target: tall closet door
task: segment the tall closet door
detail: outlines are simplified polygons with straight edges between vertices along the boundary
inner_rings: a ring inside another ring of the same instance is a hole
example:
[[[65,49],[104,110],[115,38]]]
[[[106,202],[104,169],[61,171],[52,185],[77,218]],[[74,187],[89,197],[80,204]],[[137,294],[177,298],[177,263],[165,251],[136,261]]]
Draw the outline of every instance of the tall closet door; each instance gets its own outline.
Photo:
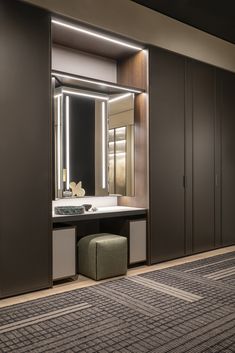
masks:
[[[44,11],[16,0],[7,1],[0,0],[0,117],[1,121],[0,136],[0,183],[1,187],[0,206],[0,297],[5,297],[51,286],[51,244],[52,240],[51,223],[51,145],[50,134],[51,130],[50,111],[50,16]]]
[[[187,236],[192,236],[192,252],[198,252],[211,249],[215,246],[215,69],[206,64],[191,60],[189,63],[192,99],[192,117],[188,116],[187,119],[192,119],[192,147],[191,151],[186,150],[186,153],[192,153],[192,158],[186,158],[189,160],[191,159],[192,186],[191,190],[187,187],[187,197],[191,197],[192,227],[192,234]],[[190,210],[187,209],[188,215]]]
[[[222,235],[221,241],[223,246],[231,245],[235,243],[235,74],[224,70],[217,69],[217,113],[219,117],[221,126],[221,237]]]
[[[178,257],[183,256],[185,252],[184,221],[184,187],[183,183],[184,175],[184,133],[185,89],[185,60],[182,56],[168,52],[158,48],[150,48],[150,148],[150,243],[149,241],[150,260],[151,264],[161,261]]]

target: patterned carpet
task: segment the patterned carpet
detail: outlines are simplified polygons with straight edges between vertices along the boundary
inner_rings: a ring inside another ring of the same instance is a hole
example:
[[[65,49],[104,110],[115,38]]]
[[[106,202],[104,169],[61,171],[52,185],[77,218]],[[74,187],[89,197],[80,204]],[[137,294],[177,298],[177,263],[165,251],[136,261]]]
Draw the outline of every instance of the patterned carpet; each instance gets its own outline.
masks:
[[[226,254],[136,276],[114,280],[94,286],[80,289],[21,304],[8,307],[0,310],[0,352],[29,353],[75,352],[90,353],[107,353],[111,352],[128,353],[183,353],[187,352],[194,353],[210,352],[235,353],[235,252]]]

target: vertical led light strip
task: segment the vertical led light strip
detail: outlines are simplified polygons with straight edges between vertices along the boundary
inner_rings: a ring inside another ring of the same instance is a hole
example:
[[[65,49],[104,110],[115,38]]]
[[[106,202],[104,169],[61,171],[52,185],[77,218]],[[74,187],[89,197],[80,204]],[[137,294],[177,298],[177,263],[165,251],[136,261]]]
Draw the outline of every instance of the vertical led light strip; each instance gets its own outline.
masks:
[[[105,189],[106,187],[106,111],[105,102],[103,102],[101,103],[102,107],[102,189]]]
[[[65,101],[66,107],[66,166],[67,172],[66,185],[66,189],[69,190],[70,178],[70,142],[69,138],[70,130],[70,124],[69,113],[70,115],[69,106],[69,96],[66,96],[66,103]]]
[[[57,168],[58,186],[58,190],[60,190],[61,186],[61,143],[60,145],[61,141],[61,96],[58,96],[56,97],[57,101]]]

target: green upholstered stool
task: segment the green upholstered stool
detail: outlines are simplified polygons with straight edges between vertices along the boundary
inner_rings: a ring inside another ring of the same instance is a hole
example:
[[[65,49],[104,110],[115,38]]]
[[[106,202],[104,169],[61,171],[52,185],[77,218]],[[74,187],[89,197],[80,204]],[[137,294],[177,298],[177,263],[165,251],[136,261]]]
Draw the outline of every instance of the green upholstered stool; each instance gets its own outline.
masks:
[[[126,274],[127,270],[127,238],[117,235],[105,233],[100,233],[86,236],[81,239],[78,243],[78,271],[79,273],[96,280],[99,280],[112,277]]]

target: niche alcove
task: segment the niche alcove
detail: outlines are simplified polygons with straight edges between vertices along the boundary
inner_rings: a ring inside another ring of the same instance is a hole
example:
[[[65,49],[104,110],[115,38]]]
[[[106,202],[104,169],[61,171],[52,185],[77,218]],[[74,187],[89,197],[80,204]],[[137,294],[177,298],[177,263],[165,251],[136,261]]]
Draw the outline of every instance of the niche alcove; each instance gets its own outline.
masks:
[[[119,204],[146,207],[147,203],[147,87],[147,51],[138,43],[128,41],[124,38],[89,27],[62,19],[52,18],[52,70],[54,105],[54,154],[55,158],[54,169],[54,199],[69,195],[63,191],[69,191],[71,182],[77,183],[81,181],[87,196],[104,196],[112,194],[119,195]]]

